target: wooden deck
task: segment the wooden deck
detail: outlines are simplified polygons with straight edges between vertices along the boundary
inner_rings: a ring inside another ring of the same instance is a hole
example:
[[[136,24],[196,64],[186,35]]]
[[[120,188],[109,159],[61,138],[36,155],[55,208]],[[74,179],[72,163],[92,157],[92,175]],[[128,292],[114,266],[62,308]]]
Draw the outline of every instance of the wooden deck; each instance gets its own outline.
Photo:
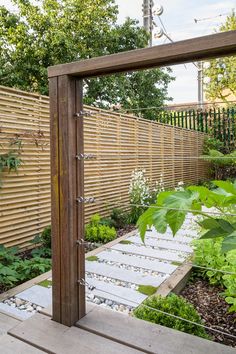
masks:
[[[134,354],[138,353],[159,354],[235,354],[235,349],[164,327],[146,322],[93,305],[87,304],[87,315],[82,319],[74,327],[67,327],[51,320],[51,309],[44,310],[40,313],[23,322],[0,313],[0,352],[4,354],[36,354],[40,353],[63,354],[75,354],[79,353],[84,354]]]

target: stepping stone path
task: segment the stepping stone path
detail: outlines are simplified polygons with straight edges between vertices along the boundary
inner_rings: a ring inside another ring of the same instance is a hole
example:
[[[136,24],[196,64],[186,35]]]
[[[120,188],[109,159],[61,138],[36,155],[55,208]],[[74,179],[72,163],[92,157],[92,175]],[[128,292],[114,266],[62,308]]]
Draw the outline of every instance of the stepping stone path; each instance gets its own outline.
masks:
[[[129,313],[132,308],[137,307],[147,296],[139,291],[139,285],[148,285],[157,288],[185,261],[188,259],[193,251],[192,245],[192,241],[198,237],[198,233],[193,218],[185,221],[182,230],[180,230],[177,236],[174,237],[169,229],[165,234],[160,234],[153,228],[146,233],[145,244],[143,244],[139,235],[138,231],[125,239],[125,242],[122,241],[109,248],[104,247],[102,251],[98,253],[94,259],[86,260],[87,299],[99,305],[119,311]]]
[[[198,237],[198,233],[193,218],[185,221],[183,228],[179,232],[177,236],[173,237],[169,229],[165,234],[158,234],[154,228],[146,232],[145,244],[142,243],[138,231],[133,233],[120,243],[118,243],[109,248],[105,246],[96,256],[94,260],[86,260],[86,287],[87,301],[93,302],[103,307],[108,308],[128,314],[131,310],[139,305],[147,296],[139,291],[139,286],[144,285],[158,288],[182,263],[188,259],[192,252],[192,241]],[[13,315],[23,320],[31,316],[42,309],[51,305],[52,299],[51,282],[52,278],[47,281],[33,286],[11,298],[7,299],[0,303],[0,313],[2,311]]]

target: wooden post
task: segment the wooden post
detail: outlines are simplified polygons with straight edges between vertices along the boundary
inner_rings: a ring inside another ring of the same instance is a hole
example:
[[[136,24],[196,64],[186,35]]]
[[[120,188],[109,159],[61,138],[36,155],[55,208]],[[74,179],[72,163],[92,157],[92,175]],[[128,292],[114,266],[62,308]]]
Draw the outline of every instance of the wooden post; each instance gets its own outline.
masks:
[[[53,320],[68,326],[72,326],[77,321],[85,315],[85,289],[84,285],[77,284],[79,279],[85,278],[84,261],[84,247],[77,244],[78,238],[83,238],[84,230],[84,207],[83,203],[77,203],[77,197],[83,197],[84,182],[83,177],[84,171],[83,160],[76,159],[76,155],[83,152],[83,119],[80,117],[75,117],[75,113],[82,110],[82,81],[66,75],[50,78],[50,105],[51,127],[51,173],[52,177],[51,181],[52,189],[52,251],[53,271],[52,275],[53,281]]]

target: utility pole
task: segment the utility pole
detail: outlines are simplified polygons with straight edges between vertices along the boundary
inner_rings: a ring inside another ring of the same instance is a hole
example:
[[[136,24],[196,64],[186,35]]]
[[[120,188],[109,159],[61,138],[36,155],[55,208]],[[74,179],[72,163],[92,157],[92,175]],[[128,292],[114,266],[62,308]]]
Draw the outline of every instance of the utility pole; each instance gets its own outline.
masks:
[[[152,9],[154,5],[154,4],[153,0],[143,0],[143,26],[150,35],[149,43],[149,47],[152,47],[152,41],[153,23],[153,16]]]

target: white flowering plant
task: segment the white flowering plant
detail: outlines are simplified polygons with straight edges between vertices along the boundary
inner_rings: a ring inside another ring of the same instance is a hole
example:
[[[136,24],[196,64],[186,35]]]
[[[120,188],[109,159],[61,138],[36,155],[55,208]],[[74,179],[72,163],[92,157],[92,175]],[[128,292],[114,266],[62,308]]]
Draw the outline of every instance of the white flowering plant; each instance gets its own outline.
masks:
[[[136,223],[136,222],[141,214],[146,210],[145,205],[149,206],[151,194],[150,193],[149,182],[147,178],[145,176],[145,170],[140,170],[136,169],[132,172],[131,179],[129,189],[129,195],[131,207],[130,220],[131,223]]]

